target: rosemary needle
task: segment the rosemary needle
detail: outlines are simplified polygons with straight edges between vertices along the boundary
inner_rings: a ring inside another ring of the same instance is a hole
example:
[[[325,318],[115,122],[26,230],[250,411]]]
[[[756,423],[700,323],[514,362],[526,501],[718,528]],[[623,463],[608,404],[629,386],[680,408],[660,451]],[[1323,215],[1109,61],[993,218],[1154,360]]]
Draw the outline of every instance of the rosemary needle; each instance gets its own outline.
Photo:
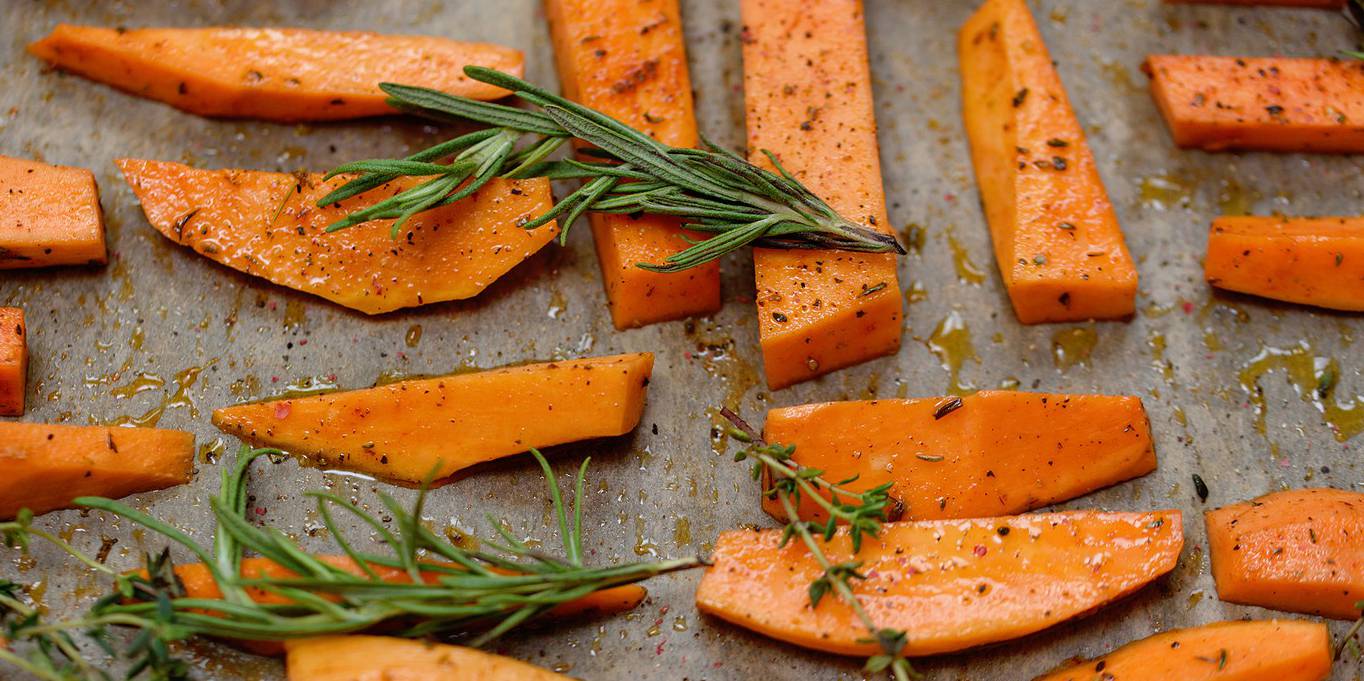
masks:
[[[472,66],[463,69],[470,78],[509,90],[538,111],[476,101],[423,88],[387,83],[379,85],[395,108],[442,120],[470,121],[491,127],[443,142],[404,159],[365,160],[342,165],[327,175],[358,174],[317,203],[328,206],[402,177],[426,178],[421,182],[387,199],[354,211],[328,227],[329,232],[378,219],[391,219],[395,238],[407,220],[420,212],[467,198],[494,178],[582,179],[584,183],[549,210],[522,225],[531,230],[559,218],[562,244],[572,223],[586,212],[677,216],[689,229],[711,235],[666,258],[662,263],[638,263],[639,268],[672,273],[707,263],[748,245],[905,253],[894,236],[866,228],[840,215],[783,168],[775,155],[764,151],[778,173],[767,171],[703,138],[704,149],[671,147],[613,118],[495,70]],[[587,161],[546,159],[570,138],[586,144]]]
[[[253,460],[279,450],[243,448],[235,465],[225,469],[219,492],[210,502],[217,521],[213,547],[202,546],[176,528],[117,501],[92,497],[77,499],[78,505],[111,513],[151,530],[189,553],[206,567],[222,592],[220,599],[191,596],[176,576],[169,548],[145,558],[142,571],[119,572],[85,555],[63,540],[32,525],[33,514],[23,511],[15,521],[0,523],[0,535],[9,546],[25,546],[33,537],[48,541],[113,582],[113,591],[76,619],[50,622],[22,599],[20,585],[0,580],[0,666],[8,664],[46,681],[108,681],[110,674],[83,657],[73,634],[83,632],[103,650],[128,665],[125,679],[188,680],[190,666],[171,653],[171,644],[196,636],[265,641],[361,631],[384,625],[386,634],[410,637],[472,635],[472,645],[482,645],[560,605],[603,590],[703,564],[696,558],[593,567],[583,566],[582,509],[587,461],[577,471],[570,515],[548,462],[535,450],[531,452],[544,471],[566,558],[553,557],[533,549],[495,522],[500,541],[481,542],[493,550],[468,549],[436,537],[421,521],[424,489],[409,512],[387,495],[381,499],[393,522],[386,524],[348,500],[329,493],[313,492],[319,515],[336,545],[360,573],[316,558],[275,527],[259,527],[248,520],[246,482]],[[388,551],[379,553],[358,549],[338,530],[337,512],[349,514],[378,538]],[[292,576],[241,575],[242,559],[247,551],[275,562]],[[121,646],[112,635],[113,628],[132,628],[135,634]],[[259,603],[249,594],[260,591],[280,597],[282,602]],[[383,579],[378,570],[406,572],[407,580]]]

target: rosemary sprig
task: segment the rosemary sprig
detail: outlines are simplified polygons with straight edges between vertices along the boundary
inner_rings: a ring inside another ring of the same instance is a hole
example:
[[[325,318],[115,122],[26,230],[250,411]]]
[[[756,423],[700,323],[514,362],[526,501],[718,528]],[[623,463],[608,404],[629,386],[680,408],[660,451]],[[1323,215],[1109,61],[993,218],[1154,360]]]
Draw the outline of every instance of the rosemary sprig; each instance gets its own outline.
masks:
[[[212,547],[202,546],[174,527],[119,502],[95,497],[77,499],[79,505],[116,514],[179,545],[205,564],[222,591],[222,599],[190,598],[174,574],[169,547],[157,556],[147,556],[142,572],[119,572],[83,554],[62,539],[33,526],[31,513],[0,525],[6,545],[24,547],[33,538],[44,539],[113,581],[113,591],[75,619],[48,623],[22,599],[17,585],[0,581],[0,660],[46,681],[108,681],[109,673],[83,658],[72,633],[85,632],[101,649],[130,665],[125,678],[187,679],[188,665],[171,653],[171,644],[196,636],[267,641],[361,631],[384,625],[386,634],[407,637],[472,635],[470,645],[483,645],[560,605],[598,591],[701,565],[698,558],[592,567],[583,565],[582,509],[587,461],[577,471],[570,515],[548,462],[532,449],[546,477],[565,553],[562,559],[534,550],[490,517],[500,540],[481,542],[493,551],[464,548],[437,537],[421,523],[425,488],[409,512],[387,495],[380,498],[393,519],[391,527],[339,495],[310,492],[335,544],[364,574],[357,575],[316,558],[275,527],[256,527],[247,518],[247,477],[253,460],[279,450],[242,448],[235,466],[225,469],[219,494],[210,500],[217,523]],[[384,554],[359,549],[338,530],[336,512],[349,513],[386,546]],[[247,551],[269,559],[298,576],[287,578],[241,576],[241,562]],[[288,599],[284,604],[260,604],[251,598],[247,589],[258,589]],[[404,570],[410,582],[385,581],[376,567]],[[126,645],[115,648],[112,628],[131,628],[136,632]],[[27,655],[6,648],[6,642],[22,646]]]
[[[403,159],[364,160],[342,165],[327,176],[355,172],[359,175],[317,202],[328,206],[401,177],[429,178],[401,193],[350,214],[328,227],[329,232],[377,219],[392,219],[395,239],[406,221],[419,212],[465,199],[495,177],[520,178],[583,179],[584,183],[545,213],[521,225],[531,230],[559,218],[562,244],[573,222],[586,212],[678,216],[693,231],[714,234],[656,264],[638,263],[639,268],[671,273],[697,266],[749,245],[789,248],[820,248],[870,252],[905,252],[894,236],[865,228],[843,217],[782,168],[774,154],[764,151],[780,174],[762,169],[705,139],[703,150],[668,146],[615,119],[503,73],[469,65],[464,72],[473,79],[507,89],[539,112],[476,101],[423,88],[387,83],[379,85],[395,108],[442,120],[470,121],[491,127],[452,139]],[[585,143],[591,160],[545,160],[569,138]]]
[[[779,543],[783,547],[793,538],[798,537],[824,572],[809,587],[810,606],[815,608],[830,591],[848,604],[870,634],[867,641],[877,643],[883,651],[867,660],[866,670],[873,673],[888,671],[896,681],[907,681],[918,676],[902,653],[908,640],[904,630],[877,627],[852,590],[852,580],[863,580],[866,576],[859,572],[863,562],[856,560],[834,563],[823,550],[823,545],[833,539],[841,523],[846,525],[854,555],[859,552],[864,538],[877,536],[884,522],[898,520],[903,513],[903,505],[889,495],[890,483],[862,492],[852,492],[843,487],[857,478],[834,483],[825,480],[820,470],[802,466],[791,459],[795,446],[765,442],[757,431],[731,410],[724,408],[719,413],[732,424],[728,435],[748,446],[735,454],[735,461],[753,460],[752,473],[754,479],[768,480],[764,494],[779,501],[788,520]],[[814,500],[829,515],[826,523],[802,521],[797,513],[802,495]]]

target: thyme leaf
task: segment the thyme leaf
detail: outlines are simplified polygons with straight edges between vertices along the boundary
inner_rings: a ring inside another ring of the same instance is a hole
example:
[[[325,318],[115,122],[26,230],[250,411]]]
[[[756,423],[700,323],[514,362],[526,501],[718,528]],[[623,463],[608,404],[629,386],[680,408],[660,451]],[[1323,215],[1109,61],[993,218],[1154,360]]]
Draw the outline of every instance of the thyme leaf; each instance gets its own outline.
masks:
[[[882,652],[869,658],[864,668],[871,673],[889,672],[896,681],[905,681],[919,677],[902,653],[907,643],[906,631],[877,627],[852,589],[852,582],[866,579],[860,571],[863,562],[855,559],[839,563],[833,563],[822,547],[838,533],[840,524],[845,525],[855,557],[859,552],[864,538],[877,536],[884,522],[898,520],[903,514],[903,505],[889,494],[890,482],[863,492],[853,492],[843,487],[857,478],[834,483],[826,481],[819,470],[802,466],[792,459],[795,446],[765,442],[757,431],[730,409],[724,408],[719,412],[730,424],[729,436],[747,446],[735,455],[735,461],[753,460],[753,477],[765,480],[764,495],[779,501],[787,519],[781,542],[782,546],[797,537],[822,569],[822,574],[807,587],[811,606],[816,608],[825,596],[832,593],[849,606],[870,634],[864,641],[878,644]],[[802,495],[814,501],[828,516],[827,523],[800,520],[798,509]]]

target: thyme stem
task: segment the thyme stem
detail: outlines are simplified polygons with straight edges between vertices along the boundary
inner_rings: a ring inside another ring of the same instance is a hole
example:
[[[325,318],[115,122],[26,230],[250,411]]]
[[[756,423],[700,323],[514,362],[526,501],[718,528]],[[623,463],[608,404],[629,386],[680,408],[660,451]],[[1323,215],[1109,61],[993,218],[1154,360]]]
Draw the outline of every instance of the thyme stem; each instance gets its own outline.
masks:
[[[889,484],[864,492],[851,492],[843,487],[845,483],[830,483],[822,478],[822,471],[801,466],[793,461],[794,446],[767,443],[755,429],[730,409],[722,408],[719,413],[731,424],[731,436],[749,446],[735,455],[736,462],[753,458],[753,478],[771,477],[763,493],[778,500],[787,520],[780,544],[785,545],[791,537],[798,536],[821,569],[823,574],[809,588],[811,607],[817,607],[823,596],[831,591],[849,606],[870,635],[868,641],[877,643],[883,652],[868,659],[866,669],[873,673],[888,671],[896,681],[907,681],[918,676],[902,653],[907,643],[907,635],[904,631],[878,627],[852,589],[851,580],[866,578],[858,571],[863,563],[856,560],[835,564],[824,551],[824,545],[835,537],[840,521],[847,526],[854,558],[860,551],[862,537],[876,537],[891,512],[897,520],[904,506],[888,495]],[[800,519],[799,504],[802,493],[816,501],[830,516],[824,526]],[[826,500],[821,492],[827,492],[831,497]]]

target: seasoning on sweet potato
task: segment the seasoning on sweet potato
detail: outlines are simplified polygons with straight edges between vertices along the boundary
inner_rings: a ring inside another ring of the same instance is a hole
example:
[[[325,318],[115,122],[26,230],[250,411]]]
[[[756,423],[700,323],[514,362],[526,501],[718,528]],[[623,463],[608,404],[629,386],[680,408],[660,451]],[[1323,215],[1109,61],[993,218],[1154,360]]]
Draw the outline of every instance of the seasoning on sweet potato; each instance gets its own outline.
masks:
[[[682,23],[677,0],[546,0],[545,7],[564,96],[615,118],[669,145],[692,147],[698,142]],[[689,245],[677,219],[659,215],[635,216],[595,213],[590,215],[598,259],[613,321],[618,330],[714,312],[721,308],[718,261],[677,273],[657,273],[637,267],[638,263],[657,263]]]
[[[1231,621],[1160,633],[1129,644],[1098,658],[1070,665],[1039,677],[1034,681],[1093,681],[1100,678],[1121,681],[1320,681],[1329,677],[1332,660],[1329,631],[1324,624],[1311,621]]]
[[[1205,513],[1212,569],[1220,600],[1341,619],[1354,619],[1362,614],[1355,604],[1364,599],[1364,509],[1364,494],[1332,489],[1305,489],[1278,492]]]
[[[1204,266],[1205,278],[1211,286],[1273,299],[1341,310],[1364,311],[1364,218],[1327,217],[1304,218],[1239,216],[1217,218],[1212,225]]]
[[[24,413],[28,359],[27,332],[22,308],[0,307],[0,416],[20,416]]]
[[[473,297],[553,239],[559,229],[554,222],[528,232],[517,223],[543,213],[553,203],[549,182],[542,178],[523,180],[495,179],[468,199],[422,213],[407,221],[398,240],[391,239],[390,220],[379,221],[328,234],[324,229],[357,205],[367,204],[409,185],[407,180],[385,185],[337,204],[319,208],[314,203],[344,182],[345,177],[323,181],[320,175],[233,170],[202,170],[171,162],[124,159],[117,163],[139,199],[149,222],[168,238],[228,267],[374,315],[411,306]]]
[[[773,169],[763,150],[771,151],[789,171],[842,215],[872,229],[890,231],[882,184],[862,2],[858,0],[834,0],[809,4],[784,0],[743,0],[740,4],[743,22],[744,97],[750,162]],[[754,252],[760,338],[768,387],[778,389],[899,350],[902,334],[902,306],[894,255],[817,250],[757,248]]]
[[[1146,513],[1065,512],[979,519],[896,522],[885,525],[876,539],[865,539],[861,552],[852,557],[845,529],[824,549],[834,564],[857,559],[867,579],[854,581],[853,590],[876,625],[907,632],[906,656],[939,654],[1020,637],[1084,614],[1135,591],[1174,568],[1183,542],[1180,512],[1169,510]],[[721,534],[697,593],[699,610],[781,640],[823,651],[851,655],[880,653],[879,645],[865,640],[866,630],[844,602],[828,597],[812,610],[807,590],[822,571],[798,539],[779,549],[781,530],[735,530]]]
[[[37,514],[68,507],[74,498],[93,495],[117,498],[140,492],[161,489],[189,482],[193,471],[194,438],[191,433],[173,430],[62,425],[37,423],[0,422],[0,519],[11,519],[24,507]]]
[[[1139,397],[1049,394],[1005,391],[983,391],[972,396],[822,403],[769,410],[763,436],[767,441],[797,446],[793,459],[801,465],[821,470],[829,481],[859,477],[844,488],[858,492],[891,482],[891,495],[904,505],[904,518],[931,519],[983,517],[1014,514],[1063,501],[1154,471],[1156,462],[1147,415]],[[807,497],[800,504],[801,518],[826,520],[825,512]],[[785,516],[777,499],[764,498],[764,509],[779,519]]]
[[[593,613],[610,614],[631,610],[640,604],[648,594],[644,587],[632,584],[599,591],[556,607],[546,615],[552,618],[564,618]],[[199,562],[175,565],[174,572],[183,585],[187,597],[212,600],[222,598],[222,593],[208,568]],[[266,558],[253,557],[244,559],[241,566],[241,575],[251,579],[290,579],[297,575]],[[275,656],[285,653],[283,643],[271,641],[232,641],[233,645],[259,655]],[[359,577],[365,576],[363,570],[347,555],[315,555],[319,561],[344,570]],[[374,564],[370,568],[386,582],[409,583],[411,579],[405,570]],[[277,594],[260,589],[247,588],[250,597],[257,602],[268,604],[287,604],[289,600]],[[422,576],[426,582],[433,583],[439,579],[441,573],[425,571]],[[334,600],[334,596],[323,597]]]
[[[1148,57],[1144,69],[1151,78],[1151,91],[1178,146],[1212,151],[1245,150],[1358,153],[1364,150],[1364,99],[1357,94],[1364,90],[1364,60],[1348,60],[1269,57],[1264,58],[1208,56],[1159,55]]]
[[[518,75],[523,72],[523,55],[516,49],[489,44],[460,42],[439,37],[281,28],[249,28],[241,27],[120,29],[59,24],[50,35],[29,45],[28,51],[60,68],[140,96],[161,101],[188,112],[204,116],[254,118],[286,122],[345,119],[394,113],[377,87],[380,82],[399,82],[477,99],[497,99],[508,92],[470,79],[463,72],[464,65],[480,65]]]
[[[569,678],[521,661],[466,647],[387,637],[348,635],[294,640],[287,643],[286,673],[288,681],[433,681],[438,679],[480,681],[565,681]]]
[[[212,419],[217,428],[251,442],[280,448],[323,463],[393,480],[420,483],[430,476],[441,479],[474,464],[538,448],[598,437],[618,436],[633,430],[641,416],[654,355],[641,353],[523,365],[434,378],[403,381],[368,389],[246,404],[215,410]]]
[[[958,47],[963,91],[963,113],[979,189],[1002,278],[1018,319],[1024,324],[1122,318],[1134,313],[1138,275],[1087,141],[1029,9],[1023,0],[987,0],[960,30]]]
[[[0,155],[0,270],[8,269],[105,263],[107,259],[103,220],[96,183],[93,174],[87,169],[53,165]]]

